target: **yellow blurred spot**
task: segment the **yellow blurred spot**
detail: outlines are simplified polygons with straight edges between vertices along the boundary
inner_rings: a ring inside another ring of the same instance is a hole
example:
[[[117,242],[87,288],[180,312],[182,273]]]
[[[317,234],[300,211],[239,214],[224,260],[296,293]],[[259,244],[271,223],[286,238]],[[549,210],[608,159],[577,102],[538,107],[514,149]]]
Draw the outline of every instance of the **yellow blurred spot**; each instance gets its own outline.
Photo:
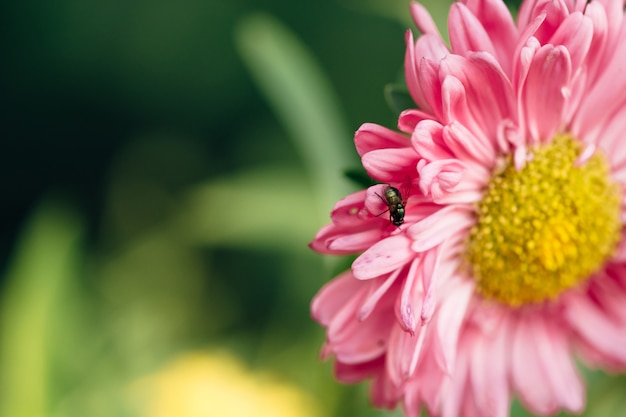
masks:
[[[268,373],[254,372],[248,369],[231,354],[225,352],[203,353],[197,352],[182,355],[154,374],[143,378],[133,385],[131,392],[140,402],[141,415],[147,417],[311,417],[320,416],[319,408],[312,397],[297,386],[280,380]]]

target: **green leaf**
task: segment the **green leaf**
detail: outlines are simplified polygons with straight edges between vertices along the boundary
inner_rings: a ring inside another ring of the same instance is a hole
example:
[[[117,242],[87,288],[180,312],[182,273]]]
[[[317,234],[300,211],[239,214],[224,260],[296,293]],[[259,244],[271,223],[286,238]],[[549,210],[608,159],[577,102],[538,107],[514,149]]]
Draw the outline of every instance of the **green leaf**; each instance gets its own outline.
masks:
[[[2,295],[0,307],[0,398],[0,416],[18,416],[41,417],[47,416],[52,402],[51,393],[53,389],[50,361],[56,341],[55,329],[59,322],[60,301],[67,288],[76,277],[81,256],[79,244],[83,236],[84,228],[79,216],[69,208],[52,202],[46,202],[35,211],[21,235],[6,275],[6,288]]]
[[[209,247],[224,247],[288,253],[290,257],[301,256],[319,259],[307,246],[313,239],[320,224],[329,220],[314,220],[318,218],[311,186],[301,171],[282,167],[274,167],[240,172],[238,174],[213,180],[189,189],[183,201],[184,205],[177,219],[176,227],[191,244],[205,245]],[[324,257],[324,263],[327,271],[337,273],[346,269],[350,265],[343,265],[343,257]],[[300,289],[308,288],[299,284]],[[303,270],[300,275],[307,275]],[[340,262],[344,267],[338,268]]]
[[[236,29],[235,38],[239,53],[257,85],[266,98],[293,141],[306,165],[315,185],[315,191],[320,203],[318,210],[324,217],[337,200],[352,190],[347,181],[340,176],[344,167],[356,163],[356,155],[352,143],[352,133],[348,127],[332,87],[324,72],[313,56],[291,31],[271,16],[263,14],[255,14],[242,19]]]
[[[180,221],[181,228],[193,242],[211,245],[257,248],[269,248],[295,250],[308,250],[306,244],[312,239],[319,224],[316,219],[315,201],[312,195],[310,184],[300,172],[289,168],[274,167],[241,172],[235,175],[214,180],[191,188],[185,199],[185,210],[181,211]]]

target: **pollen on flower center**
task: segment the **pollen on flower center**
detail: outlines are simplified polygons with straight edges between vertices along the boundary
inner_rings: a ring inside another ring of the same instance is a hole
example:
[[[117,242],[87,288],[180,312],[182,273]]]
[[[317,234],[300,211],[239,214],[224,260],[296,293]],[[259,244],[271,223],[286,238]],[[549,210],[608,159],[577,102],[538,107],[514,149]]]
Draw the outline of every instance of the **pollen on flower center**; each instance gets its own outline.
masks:
[[[519,172],[510,161],[505,169],[493,176],[477,209],[477,220],[469,235],[466,248],[465,259],[472,275],[477,282],[477,290],[485,297],[513,306],[518,306],[553,299],[565,290],[574,287],[599,268],[612,253],[619,238],[621,229],[620,208],[621,194],[617,185],[610,180],[608,165],[603,155],[597,152],[579,167],[575,162],[581,151],[581,144],[568,135],[557,135],[551,144],[531,148],[532,158]]]

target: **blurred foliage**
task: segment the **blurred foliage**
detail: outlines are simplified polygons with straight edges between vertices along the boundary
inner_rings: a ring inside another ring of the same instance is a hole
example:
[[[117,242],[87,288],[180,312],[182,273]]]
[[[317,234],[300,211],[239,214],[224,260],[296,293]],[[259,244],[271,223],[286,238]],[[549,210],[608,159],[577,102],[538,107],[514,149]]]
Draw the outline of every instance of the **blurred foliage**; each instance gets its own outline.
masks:
[[[310,4],[283,0],[181,1],[7,0],[0,5],[3,63],[0,69],[3,105],[0,185],[3,198],[0,240],[0,417],[233,416],[400,416],[402,412],[371,409],[365,384],[347,387],[333,381],[331,363],[319,363],[318,351],[325,335],[309,317],[308,304],[315,292],[350,260],[330,261],[309,251],[307,244],[327,218],[335,199],[370,182],[360,167],[352,143],[352,132],[364,121],[393,126],[406,98],[401,76],[405,28],[411,25],[405,0],[327,0]],[[593,374],[588,416],[608,416],[623,407],[623,380]],[[442,28],[449,1],[425,1]]]

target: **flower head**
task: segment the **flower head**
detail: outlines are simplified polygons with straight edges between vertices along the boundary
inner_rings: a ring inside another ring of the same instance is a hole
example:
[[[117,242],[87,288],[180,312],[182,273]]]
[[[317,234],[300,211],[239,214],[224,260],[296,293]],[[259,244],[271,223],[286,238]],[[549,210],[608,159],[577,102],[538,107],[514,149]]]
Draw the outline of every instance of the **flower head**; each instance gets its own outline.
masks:
[[[382,183],[339,200],[331,214],[332,223],[321,229],[310,246],[318,252],[333,254],[359,254],[351,269],[327,284],[312,301],[312,316],[328,329],[323,356],[335,356],[337,378],[348,383],[373,378],[372,397],[376,405],[391,408],[401,403],[407,416],[418,416],[423,407],[433,416],[507,416],[514,395],[532,412],[546,416],[560,411],[579,412],[584,408],[584,386],[575,364],[576,356],[587,364],[613,370],[626,369],[626,255],[624,191],[626,184],[626,96],[626,29],[623,0],[525,0],[515,21],[501,0],[465,0],[452,5],[449,16],[450,47],[444,43],[426,9],[414,2],[410,10],[421,35],[415,42],[410,31],[406,35],[405,78],[416,107],[400,114],[397,131],[366,123],[355,134],[355,145],[369,176]],[[402,223],[380,213],[393,208],[384,191],[393,186],[401,195]]]

